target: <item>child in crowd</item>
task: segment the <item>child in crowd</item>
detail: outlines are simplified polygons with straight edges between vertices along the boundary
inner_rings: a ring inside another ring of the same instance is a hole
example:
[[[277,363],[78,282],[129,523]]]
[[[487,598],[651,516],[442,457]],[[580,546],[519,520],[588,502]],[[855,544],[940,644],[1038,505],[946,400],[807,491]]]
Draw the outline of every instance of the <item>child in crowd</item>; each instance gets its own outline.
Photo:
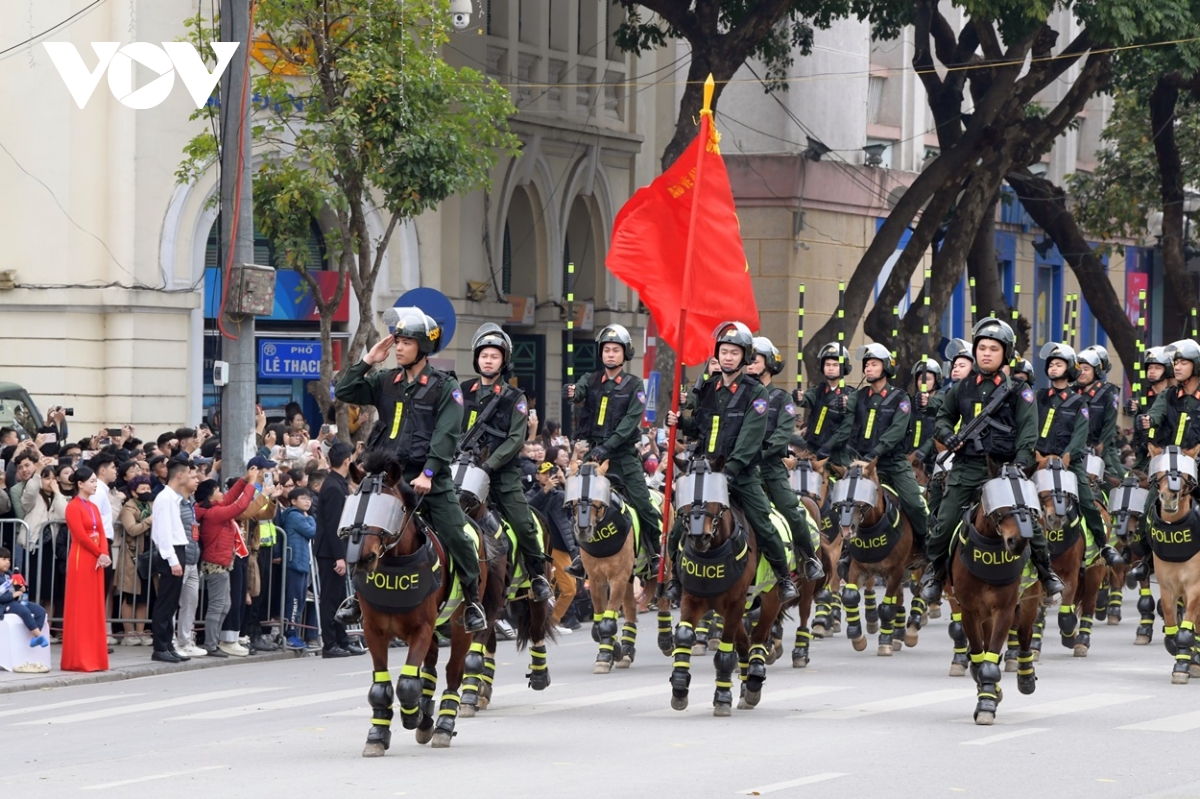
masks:
[[[46,621],[46,611],[36,603],[20,601],[25,592],[25,584],[21,576],[11,574],[12,562],[12,554],[10,550],[0,546],[0,618],[10,612],[20,617],[31,634],[30,647],[49,647],[49,641],[42,628]]]

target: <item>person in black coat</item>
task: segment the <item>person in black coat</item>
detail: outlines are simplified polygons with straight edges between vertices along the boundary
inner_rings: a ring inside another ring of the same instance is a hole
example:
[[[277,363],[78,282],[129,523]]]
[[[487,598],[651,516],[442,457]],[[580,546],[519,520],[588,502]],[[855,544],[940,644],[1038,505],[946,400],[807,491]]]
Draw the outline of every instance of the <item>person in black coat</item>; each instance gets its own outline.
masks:
[[[353,450],[348,444],[339,443],[330,448],[328,457],[331,469],[321,488],[315,512],[317,529],[314,544],[320,590],[319,606],[323,649],[322,657],[340,657],[363,654],[365,650],[359,644],[350,642],[345,626],[335,619],[337,609],[347,596],[346,572],[346,541],[338,536],[338,526],[349,489],[347,478]]]

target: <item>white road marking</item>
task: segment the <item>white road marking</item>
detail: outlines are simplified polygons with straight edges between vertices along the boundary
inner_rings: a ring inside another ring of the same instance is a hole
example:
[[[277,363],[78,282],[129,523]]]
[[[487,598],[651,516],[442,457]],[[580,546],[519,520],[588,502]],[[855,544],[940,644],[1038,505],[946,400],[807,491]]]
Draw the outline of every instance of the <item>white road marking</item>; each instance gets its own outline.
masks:
[[[351,709],[321,715],[322,718],[341,717],[370,717],[370,707],[361,705]],[[493,698],[529,691],[528,687],[524,684],[510,683],[494,687],[492,695]],[[357,690],[356,696],[362,697],[366,694],[368,686]],[[552,683],[551,690],[559,688],[568,683]],[[491,711],[479,711],[488,715]],[[440,699],[440,692],[437,697]]]
[[[81,787],[83,790],[99,790],[165,779],[211,771],[231,768],[226,765],[216,765],[180,771],[163,773],[113,782]]]
[[[845,720],[862,718],[879,714],[903,710],[952,701],[967,699],[975,695],[975,691],[970,689],[944,689],[888,699],[811,713],[790,718]]]
[[[37,719],[32,721],[21,722],[14,726],[46,724],[65,724],[81,722],[162,709],[272,691],[283,690],[275,687],[256,687],[236,689],[183,696],[162,700],[61,716]]]
[[[595,706],[615,702],[619,702],[647,697],[669,691],[669,687],[654,685],[599,693],[585,696],[560,699],[534,705],[525,705],[497,710],[497,716],[508,717],[536,715]]]
[[[1048,731],[1048,728],[1027,727],[1012,731],[964,741],[960,742],[964,745],[983,746],[1029,735]]]
[[[786,701],[840,691],[847,690],[850,686],[832,686],[810,685],[797,688],[779,690],[772,692],[769,688],[765,688],[762,697],[762,702],[758,707],[769,706]],[[683,713],[667,708],[633,714],[634,717],[657,718],[679,716]],[[710,706],[711,694],[705,693],[705,705],[695,705],[695,707],[707,710]],[[662,688],[664,700],[670,696],[670,687]],[[695,688],[690,695],[691,699],[696,699]],[[789,718],[798,718],[797,715]]]
[[[1067,699],[1053,701],[1025,708],[1016,709],[1009,713],[999,712],[995,723],[1006,725],[1036,721],[1061,715],[1097,709],[1144,699],[1151,698],[1146,695],[1095,693]]]
[[[167,720],[214,719],[228,719],[260,712],[282,710],[354,698],[360,700],[364,692],[362,688],[354,688],[320,694],[300,695],[273,701],[253,703],[237,707],[220,709],[173,717]]]
[[[62,708],[107,701],[121,700],[143,695],[138,693],[129,694],[87,698],[67,701],[33,707],[0,711],[0,717],[23,715],[35,711],[39,713]]]
[[[736,793],[742,795],[760,795],[795,787],[813,784],[847,776],[847,773],[827,772],[793,780],[775,783],[754,788],[746,789]]]
[[[1179,714],[1122,726],[1116,729],[1171,732],[1184,732],[1200,728],[1200,710],[1187,713]]]

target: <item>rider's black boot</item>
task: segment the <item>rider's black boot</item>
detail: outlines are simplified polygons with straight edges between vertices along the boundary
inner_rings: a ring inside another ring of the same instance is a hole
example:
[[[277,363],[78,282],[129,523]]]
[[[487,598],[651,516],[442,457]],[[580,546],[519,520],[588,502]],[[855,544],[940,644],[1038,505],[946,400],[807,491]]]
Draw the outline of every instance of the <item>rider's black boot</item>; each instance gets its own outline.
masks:
[[[930,604],[941,600],[943,587],[947,574],[947,557],[932,559],[921,580],[921,598]]]
[[[682,588],[679,576],[679,570],[678,559],[671,562],[671,577],[667,582],[664,589],[664,595],[670,602],[675,603],[681,601],[682,595]]]
[[[794,583],[786,566],[775,566],[774,570],[777,580],[780,601],[785,604],[799,598],[799,593]]]
[[[551,587],[545,576],[544,561],[534,558],[527,558],[525,566],[530,578],[530,592],[534,602],[547,602],[554,596]]]
[[[1033,558],[1034,565],[1040,582],[1042,583],[1047,599],[1060,595],[1067,587],[1053,570],[1049,562],[1041,562],[1035,555]]]
[[[486,629],[487,625],[486,617],[479,601],[478,582],[471,582],[462,584],[463,596],[463,610],[462,619],[465,632],[478,632]]]
[[[344,600],[335,613],[335,620],[342,625],[351,626],[358,624],[362,619],[361,609],[356,595],[351,595]]]
[[[566,573],[572,577],[579,579],[586,579],[586,573],[580,556],[577,552],[573,558],[571,564],[565,569]]]
[[[1137,584],[1147,579],[1153,573],[1152,558],[1148,555],[1141,560],[1131,566],[1127,573],[1128,578],[1132,580]]]

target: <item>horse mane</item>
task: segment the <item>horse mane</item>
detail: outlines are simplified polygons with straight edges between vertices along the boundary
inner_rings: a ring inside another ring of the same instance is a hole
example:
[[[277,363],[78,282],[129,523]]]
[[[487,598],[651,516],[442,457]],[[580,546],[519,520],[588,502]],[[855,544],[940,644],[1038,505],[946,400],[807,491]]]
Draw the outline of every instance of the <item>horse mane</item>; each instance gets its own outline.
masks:
[[[865,474],[865,472],[870,463],[869,461],[858,460],[854,460],[849,464],[849,468],[859,467]]]
[[[364,456],[362,468],[366,475],[382,473],[387,476],[389,484],[401,498],[406,508],[413,508],[417,501],[417,495],[408,483],[402,478],[403,466],[403,461],[391,453],[385,450],[372,450]]]

